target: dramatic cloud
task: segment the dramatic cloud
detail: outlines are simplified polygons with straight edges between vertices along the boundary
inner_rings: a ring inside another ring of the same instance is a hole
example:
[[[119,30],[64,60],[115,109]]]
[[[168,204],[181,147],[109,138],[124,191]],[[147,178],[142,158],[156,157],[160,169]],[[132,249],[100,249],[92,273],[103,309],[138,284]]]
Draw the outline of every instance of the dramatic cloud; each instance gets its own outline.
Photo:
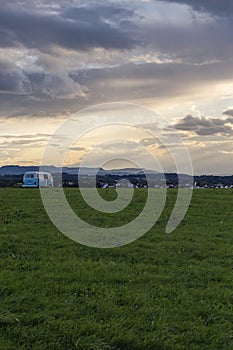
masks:
[[[31,73],[27,74],[27,80],[31,90],[29,96],[18,96],[12,100],[12,96],[0,95],[0,100],[2,108],[2,114],[5,110],[8,116],[41,114],[41,110],[44,111],[44,116],[54,113],[59,114],[60,111],[63,115],[66,109],[75,112],[88,105],[112,101],[134,100],[153,99],[157,103],[163,100],[183,98],[191,96],[201,98],[206,91],[209,93],[209,87],[211,83],[214,86],[233,78],[233,73],[231,61],[223,65],[219,63],[213,63],[206,66],[184,64],[178,63],[167,63],[161,64],[155,63],[135,64],[131,63],[110,68],[96,69],[91,69],[81,72],[77,71],[70,74],[59,67],[49,68],[46,73]],[[12,77],[8,76],[9,83]]]
[[[40,159],[40,154],[47,137],[41,134],[52,134],[58,125],[69,116],[85,107],[106,102],[133,102],[150,107],[165,117],[170,125],[178,115],[187,115],[176,123],[176,128],[184,132],[185,140],[202,139],[201,144],[191,144],[194,160],[200,159],[200,147],[206,150],[206,158],[215,160],[215,148],[206,143],[226,138],[229,142],[233,133],[233,102],[233,59],[232,30],[233,2],[226,0],[134,0],[128,2],[113,0],[33,0],[0,0],[0,119],[2,135],[9,135],[9,139],[1,136],[3,152],[1,158],[2,163],[27,161],[30,157],[30,146],[34,150],[32,162]],[[226,165],[227,169],[231,148],[220,142],[221,157],[228,155]],[[73,145],[72,154],[88,149],[89,145]],[[153,148],[155,141],[143,136],[139,138],[147,146]],[[25,129],[31,136],[35,133],[37,137],[25,136]],[[58,139],[54,145],[58,148],[60,143]],[[93,145],[98,138],[94,135]],[[126,120],[130,117],[125,113]],[[216,117],[202,117],[209,115]]]
[[[0,47],[10,47],[22,45],[29,48],[34,48],[46,50],[52,46],[56,45],[71,49],[87,50],[91,47],[115,48],[130,48],[138,42],[130,35],[129,31],[124,31],[124,20],[118,21],[119,16],[129,18],[130,10],[116,9],[112,8],[112,12],[109,7],[96,8],[96,7],[89,8],[76,8],[67,10],[63,13],[59,11],[58,13],[42,13],[35,9],[33,11],[21,10],[20,7],[12,8],[6,7],[1,9],[0,16]],[[111,17],[111,13],[114,15]]]
[[[222,119],[215,118],[199,117],[193,117],[192,115],[188,115],[174,125],[176,129],[184,131],[189,131],[193,132],[197,135],[203,136],[212,135],[221,135],[226,136],[233,135],[233,120],[228,118]]]
[[[162,0],[164,1],[172,3],[178,3],[187,5],[198,11],[205,11],[213,14],[219,16],[224,16],[228,17],[233,15],[233,4],[231,0]],[[159,0],[154,0],[157,1]]]
[[[97,3],[93,1],[87,5],[80,1],[34,1],[21,0],[21,1],[0,2],[2,9],[0,13],[0,44],[6,64],[0,66],[0,91],[5,93],[30,95],[28,100],[25,96],[20,101],[15,99],[18,108],[21,104],[32,106],[32,100],[36,109],[40,100],[50,105],[57,99],[62,99],[66,109],[69,99],[78,99],[80,106],[110,99],[131,99],[166,95],[170,96],[180,95],[184,90],[189,91],[195,88],[196,82],[217,81],[232,75],[232,62],[229,58],[233,56],[233,46],[228,44],[231,40],[231,21],[220,21],[208,16],[198,16],[184,5],[185,1],[147,2],[134,1],[128,5],[121,6],[116,2]],[[2,106],[9,101],[12,108],[12,98],[5,96]],[[187,1],[188,5],[197,6],[193,2]],[[210,2],[206,1],[206,5],[211,6]]]
[[[196,95],[203,96],[203,90],[209,88],[210,84],[214,85],[233,77],[233,70],[231,71],[232,64],[229,62],[224,65],[217,63],[210,64],[205,66],[174,63],[160,64],[156,63],[136,64],[132,64],[123,65],[109,69],[99,69],[87,71],[84,79],[78,75],[73,77],[81,83],[86,83],[89,90],[89,97],[91,101],[99,102],[115,100],[115,101],[129,98],[133,99],[154,98],[154,102],[161,99],[178,98],[184,96]]]
[[[30,73],[25,71],[21,68],[12,62],[0,61],[0,93],[8,94],[25,95],[30,95],[33,99],[39,98],[43,99],[47,97],[50,99],[57,98],[64,98],[66,99],[78,97],[84,97],[87,90],[85,87],[82,87],[70,77],[69,72],[67,72],[55,67],[47,73]]]
[[[27,94],[31,92],[30,80],[28,78],[24,72],[19,68],[10,62],[2,61],[0,61],[0,95],[1,93],[8,94]]]
[[[225,111],[224,110],[223,115],[232,116],[233,118],[233,109],[229,109]]]
[[[73,81],[73,80],[69,75],[64,72],[60,72],[56,74],[54,74],[46,75],[43,80],[42,85],[42,93],[51,97],[52,98],[74,98],[79,96],[84,97],[85,95],[85,90],[82,90],[82,89],[78,83]]]

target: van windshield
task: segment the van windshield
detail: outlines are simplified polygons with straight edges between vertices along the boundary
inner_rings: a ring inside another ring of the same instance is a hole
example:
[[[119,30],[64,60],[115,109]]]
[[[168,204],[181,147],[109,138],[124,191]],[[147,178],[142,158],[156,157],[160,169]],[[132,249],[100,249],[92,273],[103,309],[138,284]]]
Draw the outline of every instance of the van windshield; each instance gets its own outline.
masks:
[[[37,174],[25,174],[25,176],[23,177],[28,178],[37,178],[38,177]]]

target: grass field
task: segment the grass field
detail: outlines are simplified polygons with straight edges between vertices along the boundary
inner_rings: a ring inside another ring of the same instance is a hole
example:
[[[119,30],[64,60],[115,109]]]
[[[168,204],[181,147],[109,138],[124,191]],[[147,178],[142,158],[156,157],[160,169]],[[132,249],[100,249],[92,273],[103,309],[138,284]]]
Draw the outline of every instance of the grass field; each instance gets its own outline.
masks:
[[[100,350],[147,350],[196,349],[222,350],[233,349],[233,224],[232,216],[233,202],[233,190],[195,190],[190,207],[183,221],[172,234],[164,234],[169,212],[176,197],[176,190],[169,190],[167,207],[160,219],[147,234],[137,241],[127,246],[111,249],[98,249],[81,246],[59,233],[49,220],[42,206],[39,189],[0,189],[0,233],[1,255],[0,293],[1,299],[0,322],[0,350],[71,350],[75,349]],[[103,217],[92,213],[79,198],[78,189],[67,189],[67,195],[73,207],[78,208],[84,218],[98,225],[103,225]],[[117,225],[124,223],[127,217],[133,218],[142,205],[146,191],[138,189],[136,195],[134,204],[129,207],[128,212],[114,219]],[[105,192],[105,196],[114,196],[114,192]],[[114,218],[109,216],[108,225]]]

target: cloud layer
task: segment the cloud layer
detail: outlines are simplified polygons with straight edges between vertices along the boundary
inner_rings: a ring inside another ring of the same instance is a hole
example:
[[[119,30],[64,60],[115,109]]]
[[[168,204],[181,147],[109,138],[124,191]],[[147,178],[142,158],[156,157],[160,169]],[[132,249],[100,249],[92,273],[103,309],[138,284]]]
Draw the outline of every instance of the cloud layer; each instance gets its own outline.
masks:
[[[222,119],[218,118],[196,117],[195,117],[191,115],[188,115],[174,125],[176,129],[184,131],[189,131],[193,132],[197,135],[202,136],[213,135],[232,136],[233,134],[233,118],[224,118]]]
[[[228,17],[233,15],[233,4],[231,1],[227,0],[220,0],[222,1],[216,0],[162,0],[164,1],[172,3],[177,3],[184,4],[190,6],[197,11],[203,11],[222,17]]]
[[[0,24],[0,49],[2,60],[0,64],[0,93],[31,95],[35,100],[50,101],[59,98],[66,100],[77,98],[87,100],[89,89],[91,98],[100,91],[95,86],[95,75],[99,76],[103,84],[116,84],[116,76],[119,72],[122,82],[118,81],[119,91],[125,87],[131,78],[134,82],[140,80],[141,84],[136,83],[135,89],[124,93],[125,98],[133,98],[140,93],[142,99],[153,83],[155,87],[170,76],[170,84],[166,82],[167,90],[173,90],[174,95],[181,85],[185,85],[187,89],[191,88],[187,82],[188,74],[194,85],[199,77],[201,85],[205,79],[220,80],[228,74],[232,75],[232,62],[233,48],[231,43],[231,22],[226,16],[230,16],[233,6],[226,1],[153,1],[143,2],[134,0],[128,4],[116,2],[91,1],[87,4],[82,1],[61,0],[59,3],[51,0],[47,2],[37,0],[33,2],[26,0],[5,2],[1,1]],[[180,78],[175,87],[172,81],[178,74]],[[116,94],[116,98],[122,99],[121,94]],[[103,86],[102,97],[106,93]],[[148,82],[148,75],[151,79],[151,83]]]
[[[112,0],[91,0],[87,2],[83,0],[34,0],[0,0],[0,112],[1,134],[10,135],[13,127],[24,135],[25,125],[30,125],[30,133],[34,130],[36,134],[47,133],[46,127],[52,130],[59,121],[87,106],[104,102],[119,101],[130,101],[162,110],[171,121],[179,117],[175,124],[176,128],[187,135],[186,139],[201,138],[209,153],[214,154],[214,149],[207,145],[207,140],[226,138],[230,140],[232,136],[233,98],[233,61],[232,30],[233,2],[226,0],[134,0],[127,2]],[[26,136],[21,139],[9,139],[5,145],[1,144],[5,155],[9,153],[5,162],[9,162],[10,154],[7,148],[16,147],[18,151],[16,161],[20,161],[20,147],[29,150],[34,141]],[[192,105],[197,105],[202,112],[198,115],[193,112]],[[224,150],[230,154],[228,148],[222,143],[220,148],[222,157]],[[191,143],[199,150],[200,144]],[[25,160],[29,153],[24,153]]]

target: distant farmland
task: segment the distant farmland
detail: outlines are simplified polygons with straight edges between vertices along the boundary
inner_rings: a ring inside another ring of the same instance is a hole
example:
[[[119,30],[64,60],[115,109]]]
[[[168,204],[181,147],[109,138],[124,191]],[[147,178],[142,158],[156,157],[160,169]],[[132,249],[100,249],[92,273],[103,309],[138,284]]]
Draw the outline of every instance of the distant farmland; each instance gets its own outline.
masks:
[[[194,190],[193,198],[189,209],[183,221],[172,234],[165,234],[164,230],[177,193],[175,189],[169,190],[166,208],[156,224],[146,235],[134,243],[120,248],[108,249],[95,249],[79,245],[61,234],[50,222],[43,208],[38,189],[23,189],[1,188],[0,219],[1,264],[0,291],[1,299],[0,324],[0,350],[73,350],[77,349],[90,350],[201,350],[233,349],[233,222],[232,218],[233,198],[233,189]],[[104,222],[104,216],[92,214],[82,201],[78,189],[66,189],[66,195],[75,211],[81,211],[83,219],[101,226]],[[147,190],[138,189],[134,198],[135,203],[129,207],[128,212],[107,217],[108,224],[119,226],[128,219],[132,219],[143,206]],[[114,189],[99,190],[108,201],[115,197]]]

